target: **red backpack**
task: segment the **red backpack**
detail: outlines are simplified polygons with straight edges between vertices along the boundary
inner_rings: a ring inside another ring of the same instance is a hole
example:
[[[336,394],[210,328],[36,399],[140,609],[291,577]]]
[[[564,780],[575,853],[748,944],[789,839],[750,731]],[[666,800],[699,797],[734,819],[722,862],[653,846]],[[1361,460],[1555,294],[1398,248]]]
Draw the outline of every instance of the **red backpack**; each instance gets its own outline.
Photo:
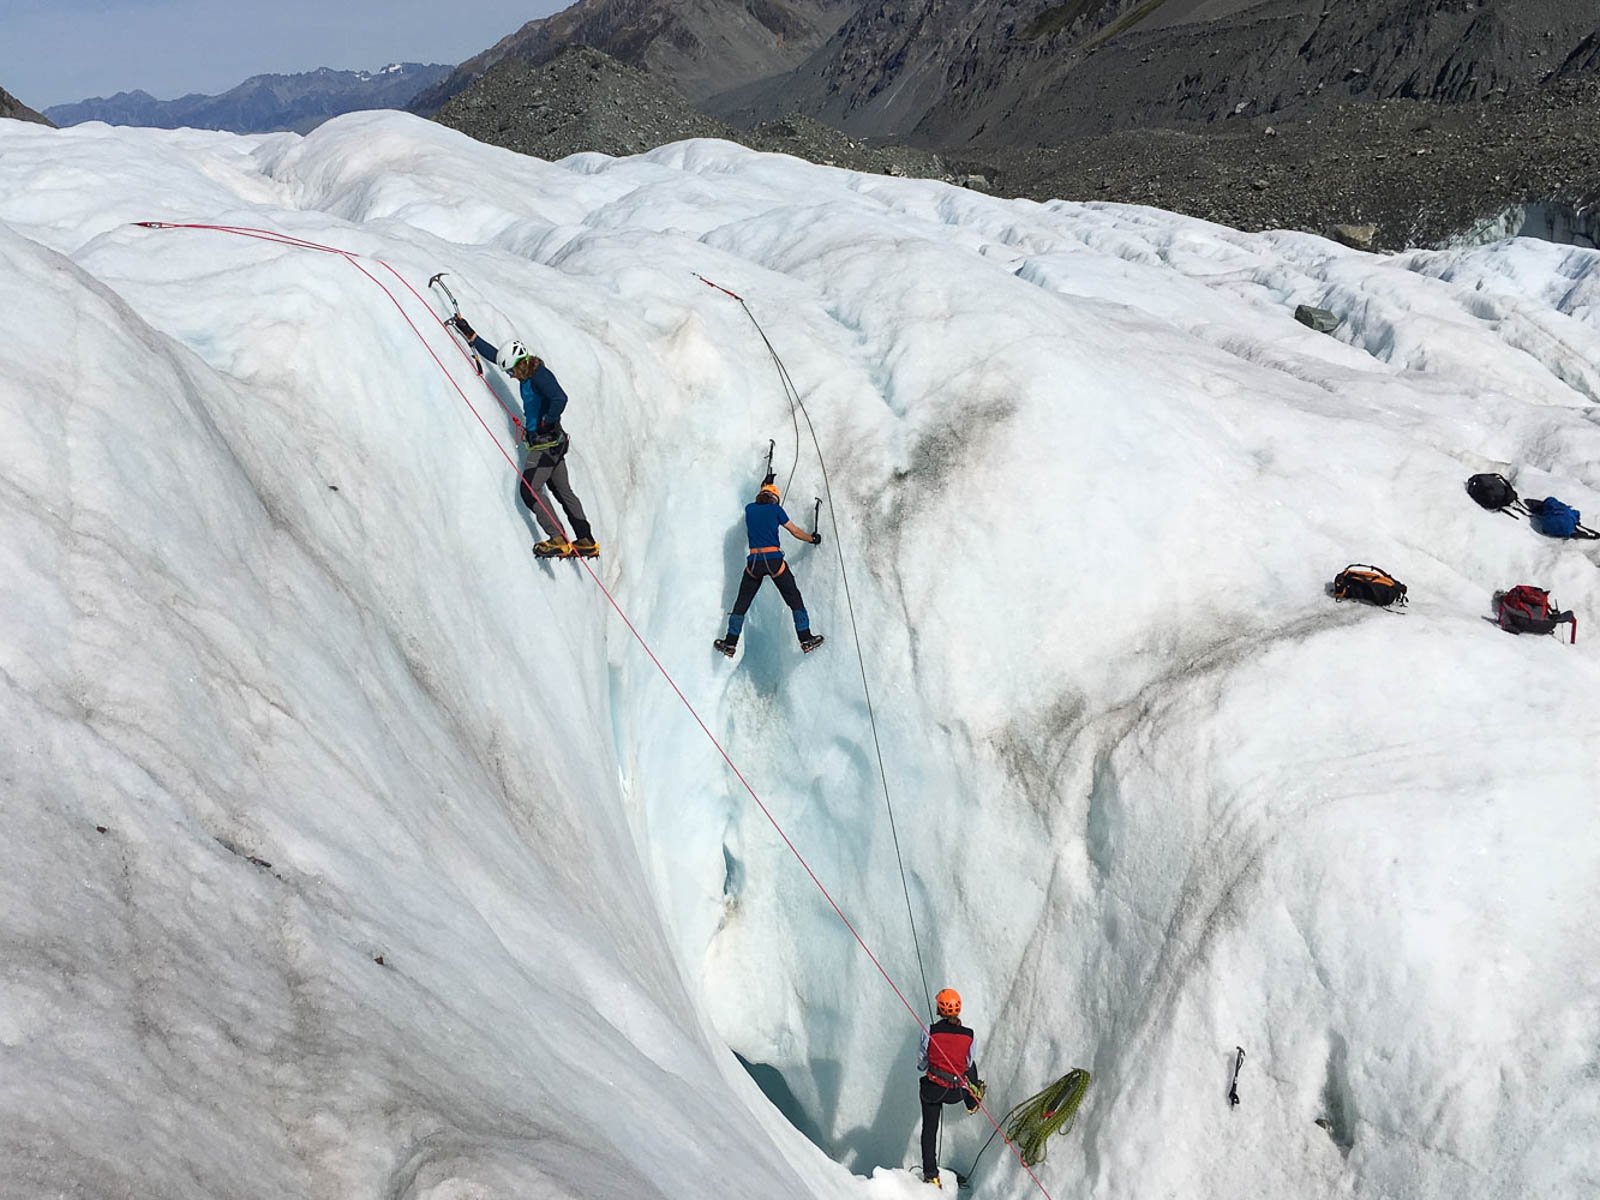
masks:
[[[1496,619],[1501,628],[1516,633],[1551,634],[1561,623],[1570,623],[1572,627],[1571,642],[1576,642],[1577,621],[1574,613],[1560,611],[1546,590],[1526,585],[1520,585],[1496,596]]]

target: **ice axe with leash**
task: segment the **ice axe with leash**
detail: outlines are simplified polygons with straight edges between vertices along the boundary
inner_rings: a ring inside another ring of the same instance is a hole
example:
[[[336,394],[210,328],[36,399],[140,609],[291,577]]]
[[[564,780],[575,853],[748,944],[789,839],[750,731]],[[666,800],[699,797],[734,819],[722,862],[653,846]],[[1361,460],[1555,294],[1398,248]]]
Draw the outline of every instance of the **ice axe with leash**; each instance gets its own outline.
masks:
[[[429,289],[436,288],[442,293],[450,307],[453,317],[460,317],[460,306],[453,293],[444,281],[446,272],[440,272],[431,277],[428,281]],[[472,355],[472,360],[479,377],[483,376],[484,370],[481,360],[475,350],[471,350],[470,344],[468,348]],[[454,335],[459,336],[459,331],[453,323],[446,322]]]

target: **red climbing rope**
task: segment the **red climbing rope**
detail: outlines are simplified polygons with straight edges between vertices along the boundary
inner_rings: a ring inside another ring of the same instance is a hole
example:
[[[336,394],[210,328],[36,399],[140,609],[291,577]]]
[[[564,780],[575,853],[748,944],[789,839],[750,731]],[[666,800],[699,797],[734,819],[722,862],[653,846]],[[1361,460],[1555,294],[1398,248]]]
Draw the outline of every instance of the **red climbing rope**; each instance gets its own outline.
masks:
[[[930,1032],[926,1024],[731,757],[587,559],[579,557],[580,564],[785,845],[924,1034]],[[520,476],[520,467],[496,436],[393,292],[382,280],[361,264],[358,253],[270,230],[232,225],[147,221],[133,223],[139,227],[154,230],[185,230],[217,232],[341,257],[384,292],[479,424],[494,441],[499,452]],[[386,261],[372,258],[408,290],[443,330],[448,328],[424,297]],[[1008,1138],[1007,1143],[1020,1165],[1047,1200],[1053,1198]],[[477,376],[490,395],[520,428],[522,418],[503,401],[486,378]],[[551,520],[560,523],[542,495],[534,497]],[[449,341],[470,364],[471,356],[453,335]],[[1001,1131],[999,1123],[980,1099],[979,1106],[997,1131]],[[735,294],[702,278],[702,282],[731,296]]]

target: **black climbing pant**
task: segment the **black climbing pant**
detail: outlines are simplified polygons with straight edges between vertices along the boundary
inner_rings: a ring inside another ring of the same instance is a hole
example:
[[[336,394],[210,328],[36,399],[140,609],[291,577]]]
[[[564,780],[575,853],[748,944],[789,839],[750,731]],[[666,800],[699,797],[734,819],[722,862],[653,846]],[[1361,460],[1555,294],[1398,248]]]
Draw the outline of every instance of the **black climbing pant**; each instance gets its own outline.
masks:
[[[924,1076],[920,1083],[920,1096],[922,1112],[921,1142],[923,1173],[925,1179],[937,1174],[938,1168],[937,1160],[939,1131],[943,1105],[970,1102],[965,1089],[941,1087]]]
[[[793,610],[804,610],[804,603],[793,573],[782,559],[772,559],[757,555],[752,557],[743,574],[738,594],[732,611],[734,615],[742,617],[747,611],[765,579],[770,577],[787,605]]]

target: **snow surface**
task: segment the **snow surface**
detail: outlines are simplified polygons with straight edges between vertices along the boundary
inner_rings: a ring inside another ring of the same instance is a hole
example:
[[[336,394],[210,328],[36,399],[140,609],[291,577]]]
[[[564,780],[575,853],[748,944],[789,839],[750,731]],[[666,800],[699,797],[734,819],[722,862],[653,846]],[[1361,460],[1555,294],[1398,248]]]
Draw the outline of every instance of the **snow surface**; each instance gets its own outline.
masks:
[[[1461,483],[1484,469],[1600,516],[1600,254],[1527,241],[1382,259],[1292,232],[1251,236],[1144,208],[999,200],[933,183],[861,176],[708,141],[546,164],[392,112],[341,117],[304,138],[0,123],[0,721],[0,1193],[7,1197],[916,1197],[915,1025],[579,567],[535,562],[508,465],[383,293],[343,258],[212,233],[131,228],[136,219],[262,225],[384,259],[416,286],[441,269],[486,337],[526,339],[571,393],[572,472],[604,548],[600,574],[909,997],[924,993],[869,734],[836,551],[849,569],[929,987],[960,987],[998,1113],[1076,1065],[1096,1073],[1082,1119],[1038,1171],[1055,1197],[1580,1197],[1600,1191],[1600,878],[1595,551],[1475,508]],[[693,271],[747,295],[798,382],[828,462],[839,538],[790,555],[826,648],[802,658],[776,595],[760,596],[735,664],[711,652],[742,561],[740,514],[773,436],[796,516],[824,484],[746,316]],[[1495,588],[1541,584],[1579,614],[1579,644],[1505,635],[1484,620]],[[1404,615],[1333,604],[1325,584],[1348,561],[1379,562],[1412,588]],[[507,448],[511,431],[435,324],[427,337]],[[990,1150],[974,1198],[1039,1194],[1013,1162]],[[943,1161],[965,1170],[988,1123],[950,1118]],[[1333,339],[1291,321],[1297,302],[1344,318]],[[1247,1050],[1236,1111],[1224,1100],[1236,1044]]]

